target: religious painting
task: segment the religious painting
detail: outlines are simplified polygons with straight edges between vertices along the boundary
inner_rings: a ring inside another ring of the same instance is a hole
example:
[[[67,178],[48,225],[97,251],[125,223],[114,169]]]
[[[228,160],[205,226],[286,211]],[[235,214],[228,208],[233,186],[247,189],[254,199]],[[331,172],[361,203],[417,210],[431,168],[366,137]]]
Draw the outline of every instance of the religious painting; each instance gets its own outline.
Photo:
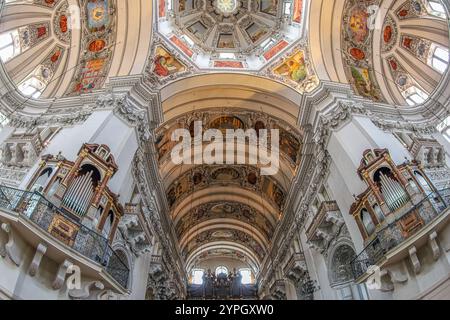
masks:
[[[240,61],[214,61],[214,67],[217,68],[234,68],[239,69],[244,68],[244,66],[242,62]]]
[[[253,23],[248,27],[246,28],[246,32],[250,38],[252,42],[256,43],[257,42],[265,36],[268,32],[268,31],[259,25],[255,23]]]
[[[266,61],[270,60],[272,58],[283,50],[288,44],[288,42],[284,40],[282,40],[279,42],[274,46],[270,49],[264,53],[264,57]]]
[[[303,6],[303,0],[294,0],[294,6],[292,14],[292,21],[296,23],[301,23],[302,18]]]
[[[106,41],[102,39],[95,39],[89,43],[88,48],[90,52],[98,52],[102,51],[105,47],[106,45]]]
[[[185,66],[176,58],[163,47],[160,46],[156,48],[154,63],[154,72],[157,76],[162,77],[166,77],[175,73],[185,71]]]
[[[60,1],[58,0],[35,0],[34,2],[41,5],[52,8],[53,7]]]
[[[279,66],[274,69],[274,73],[287,78],[298,83],[302,82],[304,80],[308,77],[308,72],[304,57],[304,52],[300,50],[286,60]]]
[[[366,56],[364,52],[360,49],[355,47],[353,47],[349,49],[349,54],[351,55],[353,59],[358,60],[363,60],[365,57]]]
[[[225,167],[224,168],[220,168],[212,172],[211,175],[212,179],[222,181],[228,181],[235,180],[240,178],[239,172],[233,168]]]
[[[209,128],[213,129],[217,129],[221,131],[224,135],[225,134],[227,129],[231,129],[235,130],[240,129],[245,129],[245,125],[243,121],[236,117],[230,116],[222,116],[210,122],[209,127]]]
[[[271,179],[266,176],[266,177],[263,178],[262,185],[262,190],[265,194],[266,195],[268,200],[272,201],[273,203],[277,205],[277,207],[281,209],[284,203],[285,197],[284,193],[276,183]]]
[[[96,88],[102,82],[103,78],[102,72],[106,62],[106,59],[101,58],[95,59],[85,62],[81,70],[80,81],[76,83],[74,90],[75,92],[84,93],[91,91]]]
[[[108,26],[109,22],[109,7],[108,0],[89,0],[86,5],[87,11],[87,24],[90,31],[93,32],[104,30]]]
[[[383,31],[383,39],[385,43],[389,43],[390,42],[392,38],[393,30],[391,25],[386,25]]]
[[[206,33],[207,32],[207,28],[202,22],[198,21],[194,23],[187,28],[188,31],[195,36],[201,40]]]
[[[233,34],[220,34],[218,38],[218,40],[217,47],[221,49],[233,49],[235,48],[235,44]]]
[[[277,12],[278,0],[260,0],[259,3],[260,11],[264,13],[276,16],[277,14]]]
[[[294,163],[296,163],[298,159],[298,156],[300,151],[301,145],[297,138],[292,135],[287,131],[282,129],[280,130],[279,141],[279,147],[282,152],[286,155],[287,155],[290,160]]]
[[[59,20],[59,24],[60,30],[62,33],[66,33],[68,30],[68,20],[67,16],[63,14],[63,15],[60,16]]]
[[[178,9],[180,12],[185,11],[193,10],[194,8],[194,0],[179,0],[179,5]]]
[[[161,17],[159,18],[165,17],[166,11],[166,0],[159,0],[158,16]],[[169,0],[167,1],[171,1],[173,0]]]
[[[177,37],[176,36],[172,36],[170,39],[180,50],[184,52],[187,56],[192,57],[194,53],[193,52],[184,42]]]
[[[364,42],[369,34],[368,24],[368,20],[369,14],[367,8],[363,5],[357,5],[352,8],[349,20],[348,26],[349,30],[349,35],[354,42],[360,43]]]
[[[360,68],[351,66],[351,74],[353,81],[355,87],[358,93],[362,96],[371,98],[377,101],[379,98],[374,89],[369,72],[368,68]]]

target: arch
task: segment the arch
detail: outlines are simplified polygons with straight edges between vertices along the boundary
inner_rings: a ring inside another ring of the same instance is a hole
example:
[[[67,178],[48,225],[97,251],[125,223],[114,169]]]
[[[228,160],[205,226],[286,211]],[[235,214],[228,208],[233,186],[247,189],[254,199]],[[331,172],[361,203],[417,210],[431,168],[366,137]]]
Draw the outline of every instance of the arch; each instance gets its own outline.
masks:
[[[134,268],[132,256],[125,246],[124,244],[116,242],[112,246],[113,253],[110,259],[109,265],[112,266],[111,271],[118,274],[118,279],[122,279],[125,284],[126,282],[126,289],[133,289],[133,270]],[[126,269],[129,272],[125,273]]]
[[[375,225],[369,212],[366,208],[362,208],[360,212],[361,221],[363,222],[363,227],[364,225],[365,230],[369,236],[373,234],[375,230]]]
[[[330,252],[330,256],[328,262],[328,275],[331,287],[339,286],[350,282],[354,280],[354,279],[351,267],[351,263],[356,256],[356,253],[352,245],[350,240],[348,241],[341,241],[336,244]]]
[[[267,113],[277,118],[284,119],[291,125],[296,126],[299,110],[299,106],[302,95],[293,89],[285,85],[270,79],[259,77],[257,82],[254,75],[221,73],[213,73],[182,78],[167,85],[161,89],[161,99],[165,123],[185,113],[205,109],[211,108],[211,106],[234,108],[244,105],[247,109],[259,112],[263,109]]]
[[[34,191],[43,192],[54,170],[54,168],[50,167],[45,167],[40,173],[38,177],[33,184],[32,188],[31,186],[31,191]]]
[[[223,265],[216,267],[215,271],[215,275],[217,276],[221,274],[224,274],[228,276],[228,272],[229,272],[228,268],[225,266],[221,266]]]

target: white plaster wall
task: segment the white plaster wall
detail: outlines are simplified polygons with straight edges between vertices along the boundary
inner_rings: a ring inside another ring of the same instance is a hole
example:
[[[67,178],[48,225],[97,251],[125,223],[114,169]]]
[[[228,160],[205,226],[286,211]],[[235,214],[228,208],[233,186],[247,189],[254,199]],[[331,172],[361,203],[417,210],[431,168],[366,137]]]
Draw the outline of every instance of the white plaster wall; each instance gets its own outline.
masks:
[[[131,292],[129,298],[131,300],[144,300],[147,287],[148,275],[149,267],[151,259],[151,253],[147,253],[135,260],[131,276],[132,280]]]

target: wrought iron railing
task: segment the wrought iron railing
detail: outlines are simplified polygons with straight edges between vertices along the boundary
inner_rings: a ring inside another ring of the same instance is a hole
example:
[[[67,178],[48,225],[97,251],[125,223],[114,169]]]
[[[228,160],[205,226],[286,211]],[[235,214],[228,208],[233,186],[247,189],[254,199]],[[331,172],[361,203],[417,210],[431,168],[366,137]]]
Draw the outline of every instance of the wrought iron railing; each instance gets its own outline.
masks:
[[[357,279],[366,273],[371,266],[375,266],[388,252],[402,243],[420,229],[428,224],[446,210],[450,205],[450,189],[444,189],[437,192],[432,192],[417,204],[399,217],[393,222],[389,224],[377,232],[376,236],[365,247],[350,263],[352,272],[355,279]],[[405,232],[399,223],[407,221],[414,216],[418,216],[420,223],[409,232]]]
[[[98,233],[88,228],[69,216],[66,212],[49,201],[44,196],[37,192],[31,192],[4,186],[0,186],[0,208],[6,209],[17,213],[31,221],[41,229],[49,233],[54,237],[89,259],[101,264],[109,275],[117,281],[122,287],[126,288],[128,283],[129,269],[117,254],[111,247],[107,239]],[[70,235],[58,233],[58,229],[52,228],[52,224],[59,218],[73,226],[75,231]]]

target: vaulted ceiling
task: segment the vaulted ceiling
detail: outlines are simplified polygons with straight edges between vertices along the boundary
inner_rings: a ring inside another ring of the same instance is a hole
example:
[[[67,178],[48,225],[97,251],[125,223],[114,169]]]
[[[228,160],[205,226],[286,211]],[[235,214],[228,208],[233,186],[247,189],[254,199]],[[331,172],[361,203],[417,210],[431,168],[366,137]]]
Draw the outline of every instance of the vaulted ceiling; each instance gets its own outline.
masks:
[[[24,95],[43,99],[79,95],[104,87],[110,77],[141,74],[151,87],[160,92],[163,120],[156,132],[160,174],[164,183],[174,228],[188,268],[209,257],[231,256],[244,261],[257,271],[265,257],[278,221],[283,218],[283,211],[292,180],[302,160],[303,128],[298,126],[299,107],[302,96],[312,93],[321,81],[331,81],[351,85],[356,95],[402,107],[419,103],[433,93],[446,70],[435,58],[438,52],[442,61],[448,60],[448,20],[435,0],[432,6],[428,0],[122,0],[7,0],[0,20],[0,53],[6,73]],[[280,129],[280,171],[272,176],[262,176],[258,167],[253,165],[175,165],[170,159],[170,151],[174,144],[170,138],[175,129],[184,128],[192,131],[194,121],[202,120],[206,129],[249,128]]]

